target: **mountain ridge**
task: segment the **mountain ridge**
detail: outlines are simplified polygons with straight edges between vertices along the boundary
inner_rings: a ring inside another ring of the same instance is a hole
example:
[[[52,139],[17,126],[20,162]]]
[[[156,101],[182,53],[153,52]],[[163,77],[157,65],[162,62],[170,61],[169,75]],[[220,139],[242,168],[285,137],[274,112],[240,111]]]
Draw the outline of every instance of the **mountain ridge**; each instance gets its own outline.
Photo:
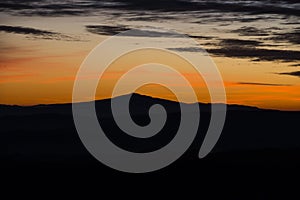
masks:
[[[46,114],[52,113],[59,114],[64,114],[63,109],[71,109],[73,103],[60,103],[56,104],[41,104],[29,106],[11,105],[0,104],[0,116],[8,115],[37,114],[38,110],[41,111],[43,110]],[[95,101],[95,105],[102,106],[100,105],[107,106],[112,99],[125,97],[129,95],[132,95],[131,100],[135,99],[135,102],[146,102],[156,104],[164,104],[171,105],[182,104],[186,105],[199,104],[200,110],[205,111],[210,111],[212,103],[205,103],[201,102],[195,103],[184,103],[165,99],[141,94],[137,93],[132,93],[132,94],[128,94],[117,96],[117,97],[98,100]],[[227,104],[227,111],[261,111],[294,112],[300,112],[298,111],[284,111],[272,109],[268,109],[260,108],[253,106],[242,105],[234,104]],[[89,103],[93,103],[92,101],[88,102],[75,102],[80,104]],[[217,103],[213,105],[221,105]],[[69,110],[68,113],[69,115]]]

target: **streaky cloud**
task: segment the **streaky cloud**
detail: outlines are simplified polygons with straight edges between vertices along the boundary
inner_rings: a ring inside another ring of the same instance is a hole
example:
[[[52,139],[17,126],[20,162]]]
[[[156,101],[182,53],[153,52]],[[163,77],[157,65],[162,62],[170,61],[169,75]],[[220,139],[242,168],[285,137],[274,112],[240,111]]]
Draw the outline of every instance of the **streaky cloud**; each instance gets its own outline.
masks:
[[[88,13],[95,14],[100,12],[104,9],[128,11],[146,11],[169,12],[180,12],[203,11],[207,11],[209,10],[214,12],[229,13],[241,13],[250,15],[267,14],[274,14],[288,16],[300,16],[299,7],[295,0],[283,0],[279,2],[275,1],[264,1],[254,0],[249,3],[249,1],[231,1],[227,0],[221,1],[217,0],[213,1],[207,0],[196,1],[186,0],[105,0],[101,1],[95,0],[77,0],[73,1],[69,0],[63,1],[45,1],[28,0],[24,1],[14,0],[2,1],[0,4],[0,11],[12,14],[31,16],[35,15],[42,16],[85,15]],[[247,22],[247,18],[245,18],[245,22]]]
[[[274,61],[295,62],[299,61],[300,55],[300,51],[294,50],[267,49],[262,47],[271,45],[265,45],[263,42],[255,40],[251,40],[229,39],[220,39],[219,45],[218,43],[219,48],[215,48],[207,49],[208,52],[217,56],[221,56],[237,58],[249,58],[256,61]]]
[[[288,72],[278,73],[281,75],[286,75],[295,76],[300,78],[300,71],[296,71],[292,72]]]
[[[122,33],[122,36],[133,37],[173,37],[171,38],[181,37],[181,35],[174,32],[175,33],[165,32],[165,31],[140,29],[132,28],[122,25],[110,26],[112,25],[87,25],[86,28],[87,31],[94,34],[109,36],[119,36],[116,34]],[[131,30],[130,32],[125,32],[128,31]]]
[[[121,25],[116,26],[106,25],[87,25],[86,28],[87,31],[94,34],[105,35],[110,36],[115,35],[122,32],[130,30],[130,29],[125,26]]]
[[[55,40],[74,41],[80,41],[80,39],[70,36],[56,32],[34,28],[28,27],[18,26],[0,25],[0,31],[4,32],[9,33],[17,34],[28,35],[35,39],[44,39]]]
[[[59,34],[51,31],[47,31],[33,28],[18,26],[14,26],[0,25],[0,31],[6,32],[9,33],[24,34],[41,35],[56,35]]]
[[[293,85],[287,84],[281,84],[267,83],[253,82],[237,82],[237,84],[242,85],[250,85],[265,86],[291,86]]]
[[[250,27],[244,26],[238,29],[234,30],[233,30],[230,32],[237,33],[241,36],[268,36],[270,33],[268,31],[259,29],[255,27]]]
[[[196,52],[194,53],[198,52],[202,53],[207,54],[206,50],[203,49],[199,47],[181,47],[175,48],[176,47],[172,48],[167,48],[168,50],[182,52],[194,52],[192,53]]]
[[[275,42],[290,42],[288,43],[299,45],[300,43],[300,28],[295,28],[293,31],[280,33],[275,33],[274,36],[273,36],[267,39],[273,40]]]

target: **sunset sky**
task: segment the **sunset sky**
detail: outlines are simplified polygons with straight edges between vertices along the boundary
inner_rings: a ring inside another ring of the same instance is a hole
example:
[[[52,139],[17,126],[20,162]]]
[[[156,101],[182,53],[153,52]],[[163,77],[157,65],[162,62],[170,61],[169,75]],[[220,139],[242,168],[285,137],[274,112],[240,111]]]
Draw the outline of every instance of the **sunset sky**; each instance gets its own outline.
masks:
[[[120,32],[132,29],[151,28],[163,28],[177,31],[194,39],[208,52],[218,68],[223,78],[227,96],[227,103],[245,105],[284,110],[300,110],[300,4],[290,0],[283,1],[279,4],[272,1],[238,1],[178,0],[152,1],[122,0],[118,1],[70,0],[63,1],[51,0],[36,1],[32,0],[24,1],[13,1],[1,1],[0,28],[0,104],[20,105],[50,104],[71,102],[73,85],[77,71],[85,58],[93,48],[106,39]],[[116,80],[129,68],[149,61],[147,57],[155,56],[155,52],[147,51],[130,54],[117,60],[106,73],[102,84],[97,91],[96,99],[109,98],[111,90]],[[171,56],[165,56],[157,59],[178,69],[191,83],[197,92],[199,102],[210,102],[205,85],[201,77],[195,76],[186,63],[178,61]],[[163,98],[174,99],[168,90],[152,84],[140,89],[140,93]],[[185,44],[175,50],[193,54],[193,48]],[[154,76],[160,75],[167,76],[163,72],[153,72]],[[138,78],[152,75],[147,73]]]

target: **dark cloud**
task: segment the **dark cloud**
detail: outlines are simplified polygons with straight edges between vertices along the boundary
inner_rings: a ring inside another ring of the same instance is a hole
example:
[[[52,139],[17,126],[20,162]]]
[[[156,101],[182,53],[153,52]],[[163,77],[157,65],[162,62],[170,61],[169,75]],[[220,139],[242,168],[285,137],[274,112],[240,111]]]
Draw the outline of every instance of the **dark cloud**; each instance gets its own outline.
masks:
[[[217,39],[220,41],[217,43],[215,43],[215,46],[218,46],[226,48],[235,49],[255,48],[269,46],[267,47],[279,46],[281,45],[273,44],[266,44],[259,40],[255,40],[237,39]]]
[[[300,44],[300,29],[298,28],[296,28],[292,31],[288,32],[286,31],[284,32],[282,28],[276,27],[271,27],[263,29],[261,29],[254,27],[250,27],[244,26],[238,29],[230,31],[239,34],[239,36],[268,36],[270,37],[265,37],[264,40],[272,40],[272,41],[277,43],[280,42],[288,42],[294,44]]]
[[[132,15],[127,17],[122,17],[129,21],[160,21],[169,20],[173,20],[177,18],[176,16],[169,16],[163,15],[159,16],[155,14],[153,15],[149,14],[151,15],[143,15],[142,12],[140,16],[138,16],[138,13],[134,13],[132,17]]]
[[[45,39],[61,40],[72,41],[78,41],[79,39],[59,33],[50,31],[42,30],[34,28],[18,26],[14,26],[0,25],[0,31],[8,33],[20,34],[27,35],[31,36],[32,38]]]
[[[237,33],[241,36],[268,36],[269,34],[269,32],[268,31],[259,29],[255,27],[250,27],[244,26],[240,28],[232,31],[230,32]]]
[[[250,47],[225,47],[224,48],[212,49],[208,49],[207,51],[215,55],[228,57],[241,58],[249,58],[258,61],[284,61],[286,62],[299,61],[300,55],[300,51],[286,50],[265,49]]]
[[[214,47],[218,45],[218,43],[214,42],[208,42],[204,43],[201,43],[201,46],[212,47]]]
[[[119,6],[119,8],[137,10],[155,10],[168,12],[173,11],[202,11],[213,10],[221,12],[247,13],[252,14],[276,14],[291,15],[300,16],[299,10],[295,7],[296,8],[284,6],[293,4],[292,0],[284,0],[279,3],[277,2],[267,1],[268,5],[257,0],[252,1],[250,5],[248,1],[212,1],[208,0],[198,1],[168,0],[118,0],[118,2],[124,2],[123,6]]]
[[[248,17],[242,16],[244,17],[237,18],[236,21],[248,23],[249,22],[254,22],[260,20],[272,19],[270,18],[273,18],[269,16],[267,17]]]
[[[130,30],[130,29],[124,26],[116,26],[100,25],[89,25],[87,26],[86,27],[87,31],[92,33],[102,35],[106,35],[110,36],[118,34],[124,31],[126,31]]]
[[[271,31],[277,31],[284,30],[282,28],[274,26],[270,27],[264,29],[266,30]]]
[[[295,5],[293,0],[283,0],[279,2],[277,1],[263,0],[265,1],[254,0],[249,3],[249,1],[231,1],[227,0],[221,1],[215,1],[205,0],[201,1],[179,0],[105,0],[101,1],[95,0],[71,0],[59,1],[43,0],[39,1],[35,0],[27,0],[23,1],[17,0],[6,0],[0,2],[0,11],[15,14],[32,16],[33,15],[51,16],[72,15],[93,15],[102,10],[100,9],[110,9],[132,11],[147,11],[170,12],[209,11],[240,13],[244,13],[252,15],[263,14],[277,14],[289,16],[300,16],[299,8]],[[246,18],[242,20],[252,20]]]
[[[218,44],[221,46],[229,47],[233,47],[240,46],[241,48],[246,46],[249,47],[256,47],[262,44],[262,42],[254,40],[248,40],[232,39],[221,39],[220,43]]]
[[[33,28],[24,27],[18,26],[12,26],[0,25],[0,31],[6,32],[9,33],[26,34],[39,35],[54,35],[59,34],[54,32],[49,31],[41,30]]]
[[[271,45],[266,45],[262,43],[264,42],[253,40],[228,39],[220,39],[219,43],[217,44],[220,48],[207,49],[208,52],[215,55],[220,56],[239,58],[249,58],[255,61],[284,61],[286,62],[299,61],[300,55],[300,51],[292,50],[265,49],[261,47],[268,46],[273,46]]]
[[[294,30],[290,32],[278,33],[274,33],[274,36],[273,36],[269,38],[267,38],[276,42],[288,42],[294,44],[300,44],[300,29],[298,28],[297,28],[295,29]]]
[[[286,75],[295,76],[300,78],[300,71],[293,71],[295,72],[290,72],[278,73],[281,75]]]
[[[265,86],[290,86],[292,85],[286,84],[280,84],[266,83],[251,82],[237,82],[237,84],[244,85],[250,85]]]
[[[65,0],[61,1],[43,0],[37,1],[39,0],[26,0],[22,1],[18,0],[9,0],[7,1],[1,1],[0,6],[0,11],[5,12],[12,14],[31,16],[37,15],[38,16],[55,16],[76,15],[74,16],[83,15],[95,15],[95,11],[96,11],[102,8],[116,8],[122,4],[117,1],[109,0],[104,1],[92,0],[84,0],[80,1],[76,0]]]
[[[261,20],[274,20],[279,18],[278,16],[262,15],[261,15],[258,17],[253,17],[253,15],[248,15],[238,14],[232,13],[232,15],[225,15],[222,13],[219,15],[214,14],[214,13],[209,14],[205,14],[199,13],[201,14],[198,14],[197,18],[201,19],[199,20],[194,21],[194,23],[203,24],[214,23],[218,23],[218,26],[228,26],[235,22],[240,22],[244,23],[255,22]]]
[[[126,33],[122,34],[123,36],[138,37],[164,37],[175,38],[179,38],[183,36],[179,34],[175,33],[169,32],[164,32],[152,30],[143,30],[135,29],[131,29],[131,31]]]
[[[167,48],[168,50],[182,52],[198,52],[202,53],[207,54],[206,50],[202,49],[198,47],[183,47],[179,48]]]
[[[300,63],[295,64],[289,65],[292,67],[299,67],[300,65]]]
[[[189,37],[197,39],[210,40],[215,38],[217,37],[211,36],[205,36],[193,35],[189,35]]]
[[[122,36],[135,37],[170,37],[174,38],[178,37],[182,37],[180,34],[168,32],[164,32],[157,30],[148,30],[132,29],[128,27],[121,25],[114,26],[104,25],[90,25],[86,26],[87,31],[95,34],[111,36],[116,35],[120,33],[122,33]],[[128,30],[132,30],[128,32],[123,32]]]

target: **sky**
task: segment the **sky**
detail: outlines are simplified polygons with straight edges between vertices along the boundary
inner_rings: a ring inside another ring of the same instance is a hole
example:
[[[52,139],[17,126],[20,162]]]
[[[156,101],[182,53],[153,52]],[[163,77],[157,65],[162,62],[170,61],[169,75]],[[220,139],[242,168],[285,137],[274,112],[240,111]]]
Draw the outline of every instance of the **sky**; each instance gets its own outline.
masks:
[[[195,40],[202,48],[206,50],[218,68],[223,78],[227,96],[227,103],[245,105],[284,110],[300,110],[300,23],[299,16],[300,4],[295,0],[232,1],[210,0],[141,0],[112,0],[108,1],[84,0],[45,0],[41,1],[29,0],[25,1],[5,0],[0,2],[0,104],[19,105],[28,105],[62,103],[71,102],[73,85],[77,71],[89,52],[100,43],[110,37],[123,31],[150,28],[175,30]],[[109,98],[114,84],[123,73],[130,68],[147,61],[154,53],[149,51],[133,53],[114,62],[101,81],[95,99]],[[198,100],[202,102],[211,102],[204,82],[201,77],[196,76],[187,64],[166,55],[159,61],[175,66],[191,83],[197,92]],[[154,85],[148,85],[139,89],[139,93],[173,100],[174,96],[165,88]],[[172,50],[191,54],[195,54],[193,46],[178,42]],[[161,71],[145,73],[139,77],[148,76],[169,76]],[[160,38],[154,31],[152,37],[159,42]]]

